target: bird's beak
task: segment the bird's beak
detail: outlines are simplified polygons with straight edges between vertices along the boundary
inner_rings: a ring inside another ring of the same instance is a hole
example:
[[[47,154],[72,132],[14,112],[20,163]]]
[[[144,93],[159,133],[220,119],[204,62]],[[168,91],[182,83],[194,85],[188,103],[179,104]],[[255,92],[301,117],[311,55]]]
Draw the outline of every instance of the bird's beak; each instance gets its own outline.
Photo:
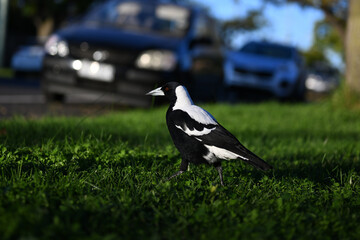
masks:
[[[146,94],[146,95],[159,96],[163,96],[165,95],[163,91],[162,92],[161,87],[160,87],[158,88],[157,88],[147,93]]]

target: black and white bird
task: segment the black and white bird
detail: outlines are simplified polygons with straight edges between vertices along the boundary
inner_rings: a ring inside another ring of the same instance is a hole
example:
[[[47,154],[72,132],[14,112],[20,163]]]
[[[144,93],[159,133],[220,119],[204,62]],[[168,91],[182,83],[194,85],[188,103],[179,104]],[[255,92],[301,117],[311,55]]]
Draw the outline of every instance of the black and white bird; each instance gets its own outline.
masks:
[[[215,167],[219,174],[221,185],[224,185],[222,173],[221,161],[225,160],[240,159],[261,170],[269,170],[273,167],[243,146],[231,133],[218,123],[212,115],[201,107],[194,105],[187,89],[183,86],[176,82],[170,82],[149,92],[147,95],[158,96],[165,96],[170,101],[170,105],[167,111],[166,117],[167,126],[173,141],[176,147],[179,151],[182,158],[179,171],[172,175],[169,179],[178,176],[186,171],[189,163],[198,164],[206,163]]]

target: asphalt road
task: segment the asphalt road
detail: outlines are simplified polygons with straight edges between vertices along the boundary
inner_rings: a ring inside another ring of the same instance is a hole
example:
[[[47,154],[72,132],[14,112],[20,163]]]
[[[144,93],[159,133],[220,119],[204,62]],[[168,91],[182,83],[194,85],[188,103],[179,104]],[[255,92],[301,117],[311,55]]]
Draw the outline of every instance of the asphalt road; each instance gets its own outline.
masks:
[[[25,79],[19,79],[13,78],[15,79],[0,78],[0,104],[45,104],[45,99],[41,91],[40,80],[36,78]]]
[[[29,78],[17,78],[9,79],[0,77],[0,118],[10,118],[14,116],[23,116],[29,118],[37,118],[46,115],[56,116],[60,115],[71,116],[91,116],[106,113],[112,111],[124,110],[129,109],[124,106],[98,102],[96,103],[83,102],[85,100],[74,97],[67,99],[65,104],[55,103],[48,104],[41,89],[40,78],[35,77]],[[250,95],[246,97],[247,93],[242,93],[245,97],[242,101],[249,102],[247,101],[254,102],[263,101],[269,99],[263,96],[258,99],[259,95]],[[307,101],[316,101],[320,99],[325,95],[321,94],[311,93],[308,92],[306,97]]]
[[[10,118],[16,116],[23,116],[27,118],[37,118],[45,115],[56,116],[60,115],[71,116],[91,116],[118,110],[125,110],[124,106],[121,106],[110,104],[101,103],[93,104],[82,102],[77,99],[71,100],[71,99],[65,104],[54,103],[50,104],[46,103],[46,99],[42,92],[39,78],[16,78],[12,79],[0,78],[0,118]]]

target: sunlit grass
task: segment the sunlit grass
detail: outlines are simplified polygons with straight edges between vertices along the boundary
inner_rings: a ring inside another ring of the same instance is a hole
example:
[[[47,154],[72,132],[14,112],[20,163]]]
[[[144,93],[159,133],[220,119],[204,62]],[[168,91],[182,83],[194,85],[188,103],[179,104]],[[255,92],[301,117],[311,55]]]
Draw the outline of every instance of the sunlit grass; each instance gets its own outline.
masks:
[[[166,107],[150,110],[135,110],[113,113],[97,117],[76,117],[70,118],[46,117],[32,121],[20,117],[0,121],[0,239],[28,238],[53,239],[78,238],[95,239],[348,239],[356,239],[360,234],[360,136],[360,113],[332,107],[329,103],[311,104],[294,104],[262,103],[260,104],[212,105],[203,106],[211,113],[246,146],[275,167],[274,171],[266,173],[260,172],[241,162],[227,162],[223,163],[225,187],[220,187],[216,171],[208,166],[190,166],[190,171],[169,182],[163,181],[178,169],[181,158],[172,143],[165,124]]]

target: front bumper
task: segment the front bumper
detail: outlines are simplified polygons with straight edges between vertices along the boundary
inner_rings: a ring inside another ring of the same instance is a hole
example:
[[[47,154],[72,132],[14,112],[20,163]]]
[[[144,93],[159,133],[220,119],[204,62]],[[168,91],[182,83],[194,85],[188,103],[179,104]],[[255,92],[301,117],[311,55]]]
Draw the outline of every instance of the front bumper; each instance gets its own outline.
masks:
[[[296,80],[286,76],[281,76],[275,73],[264,76],[260,76],[256,74],[248,73],[245,72],[243,73],[236,72],[232,66],[225,66],[225,83],[227,87],[236,87],[256,89],[265,91],[269,92],[277,97],[281,98],[290,96],[292,93],[296,84]]]
[[[151,105],[152,99],[144,94],[161,84],[165,81],[177,80],[175,78],[180,75],[173,72],[158,72],[147,70],[138,69],[133,66],[126,66],[90,61],[80,59],[64,58],[47,56],[44,58],[42,75],[43,85],[43,90],[48,94],[60,94],[66,96],[66,98],[76,98],[91,102],[95,101],[108,102],[112,102],[116,103],[142,107],[147,107]],[[103,66],[113,69],[113,75],[109,78],[109,74],[104,72],[104,76],[97,71],[92,77],[90,69],[86,76],[80,73],[78,65],[73,63],[95,63],[99,72]]]

